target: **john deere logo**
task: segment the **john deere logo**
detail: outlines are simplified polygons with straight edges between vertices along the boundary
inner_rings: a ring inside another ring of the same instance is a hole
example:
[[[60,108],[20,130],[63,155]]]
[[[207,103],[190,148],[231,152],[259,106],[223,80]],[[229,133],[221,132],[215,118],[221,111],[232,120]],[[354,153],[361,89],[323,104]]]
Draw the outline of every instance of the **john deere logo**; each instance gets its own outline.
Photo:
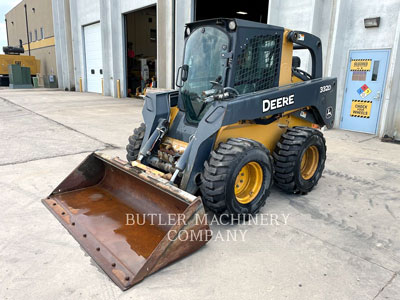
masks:
[[[263,112],[266,112],[281,108],[287,106],[294,104],[294,94],[291,95],[269,100],[270,99],[263,100]]]
[[[326,119],[328,119],[332,117],[333,113],[333,107],[329,106],[326,111]]]

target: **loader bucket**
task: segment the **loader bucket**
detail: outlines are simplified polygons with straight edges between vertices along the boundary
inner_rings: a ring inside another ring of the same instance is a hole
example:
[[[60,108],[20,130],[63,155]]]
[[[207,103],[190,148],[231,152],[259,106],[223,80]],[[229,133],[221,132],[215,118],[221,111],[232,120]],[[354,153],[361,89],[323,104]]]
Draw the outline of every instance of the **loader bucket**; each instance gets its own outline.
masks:
[[[167,180],[149,173],[117,158],[109,159],[100,154],[92,153],[42,202],[56,217],[85,250],[119,287],[124,291],[139,282],[146,276],[202,247],[212,236],[207,224],[203,204],[200,198],[192,195],[169,184]]]

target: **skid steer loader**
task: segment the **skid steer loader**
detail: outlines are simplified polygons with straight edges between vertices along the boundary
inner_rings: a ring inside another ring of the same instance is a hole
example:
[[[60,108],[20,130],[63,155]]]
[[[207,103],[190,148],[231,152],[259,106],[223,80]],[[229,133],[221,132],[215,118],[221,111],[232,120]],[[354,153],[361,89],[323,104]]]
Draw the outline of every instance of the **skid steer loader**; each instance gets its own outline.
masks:
[[[43,202],[121,289],[127,289],[147,276],[172,262],[197,250],[211,238],[204,207],[215,213],[244,218],[259,211],[266,201],[273,181],[284,192],[302,194],[311,191],[321,177],[326,157],[326,146],[320,127],[332,128],[334,122],[336,97],[336,78],[322,78],[322,49],[320,39],[311,34],[269,25],[236,19],[213,19],[186,24],[184,60],[178,71],[176,83],[180,90],[148,90],[143,109],[144,123],[130,136],[127,148],[127,162],[117,158],[111,159],[96,153],[89,155]],[[304,50],[311,55],[311,74],[301,69],[300,57],[293,56],[293,50]]]

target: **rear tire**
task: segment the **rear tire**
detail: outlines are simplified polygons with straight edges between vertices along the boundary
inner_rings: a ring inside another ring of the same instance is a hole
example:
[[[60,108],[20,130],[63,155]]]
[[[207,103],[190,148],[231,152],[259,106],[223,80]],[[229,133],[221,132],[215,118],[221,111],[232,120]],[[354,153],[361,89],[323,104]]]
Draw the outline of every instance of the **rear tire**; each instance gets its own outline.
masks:
[[[133,135],[130,136],[128,140],[129,140],[129,144],[126,147],[127,153],[126,157],[129,162],[133,162],[133,161],[137,160],[139,153],[143,140],[146,128],[144,123],[141,123],[140,127],[134,129]]]
[[[217,214],[225,214],[237,216],[241,219],[248,215],[257,213],[265,203],[270,191],[273,171],[272,158],[267,148],[253,140],[241,138],[230,139],[225,143],[220,143],[217,149],[211,152],[209,160],[205,162],[204,168],[201,178],[201,184],[200,188],[205,206]]]
[[[296,127],[290,128],[283,134],[273,153],[275,170],[274,179],[275,184],[284,191],[289,193],[304,194],[312,190],[317,184],[321,176],[324,169],[326,157],[326,147],[325,140],[321,131],[307,127]]]

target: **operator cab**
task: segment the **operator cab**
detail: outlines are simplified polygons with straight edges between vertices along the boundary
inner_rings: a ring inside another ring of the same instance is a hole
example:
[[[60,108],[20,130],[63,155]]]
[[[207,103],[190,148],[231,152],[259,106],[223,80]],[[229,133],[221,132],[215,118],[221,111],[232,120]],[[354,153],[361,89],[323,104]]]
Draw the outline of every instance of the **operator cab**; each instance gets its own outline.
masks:
[[[199,123],[213,101],[233,98],[241,95],[260,91],[292,83],[292,75],[303,81],[322,77],[322,56],[321,43],[318,37],[308,33],[288,30],[281,27],[246,20],[221,18],[217,19],[204,20],[187,24],[185,30],[185,45],[183,63],[177,72],[176,86],[179,87],[179,96],[178,107],[180,112],[185,112],[185,121],[195,126]],[[304,49],[309,50],[312,60],[312,74],[300,69],[300,57],[292,57],[293,50]]]
[[[214,19],[195,22],[186,25],[185,34],[185,47],[183,65],[178,69],[176,85],[180,88],[179,98],[180,110],[186,111],[186,120],[190,123],[199,123],[212,101],[228,99],[240,95],[279,86],[280,57],[284,28],[260,23],[237,19]]]

